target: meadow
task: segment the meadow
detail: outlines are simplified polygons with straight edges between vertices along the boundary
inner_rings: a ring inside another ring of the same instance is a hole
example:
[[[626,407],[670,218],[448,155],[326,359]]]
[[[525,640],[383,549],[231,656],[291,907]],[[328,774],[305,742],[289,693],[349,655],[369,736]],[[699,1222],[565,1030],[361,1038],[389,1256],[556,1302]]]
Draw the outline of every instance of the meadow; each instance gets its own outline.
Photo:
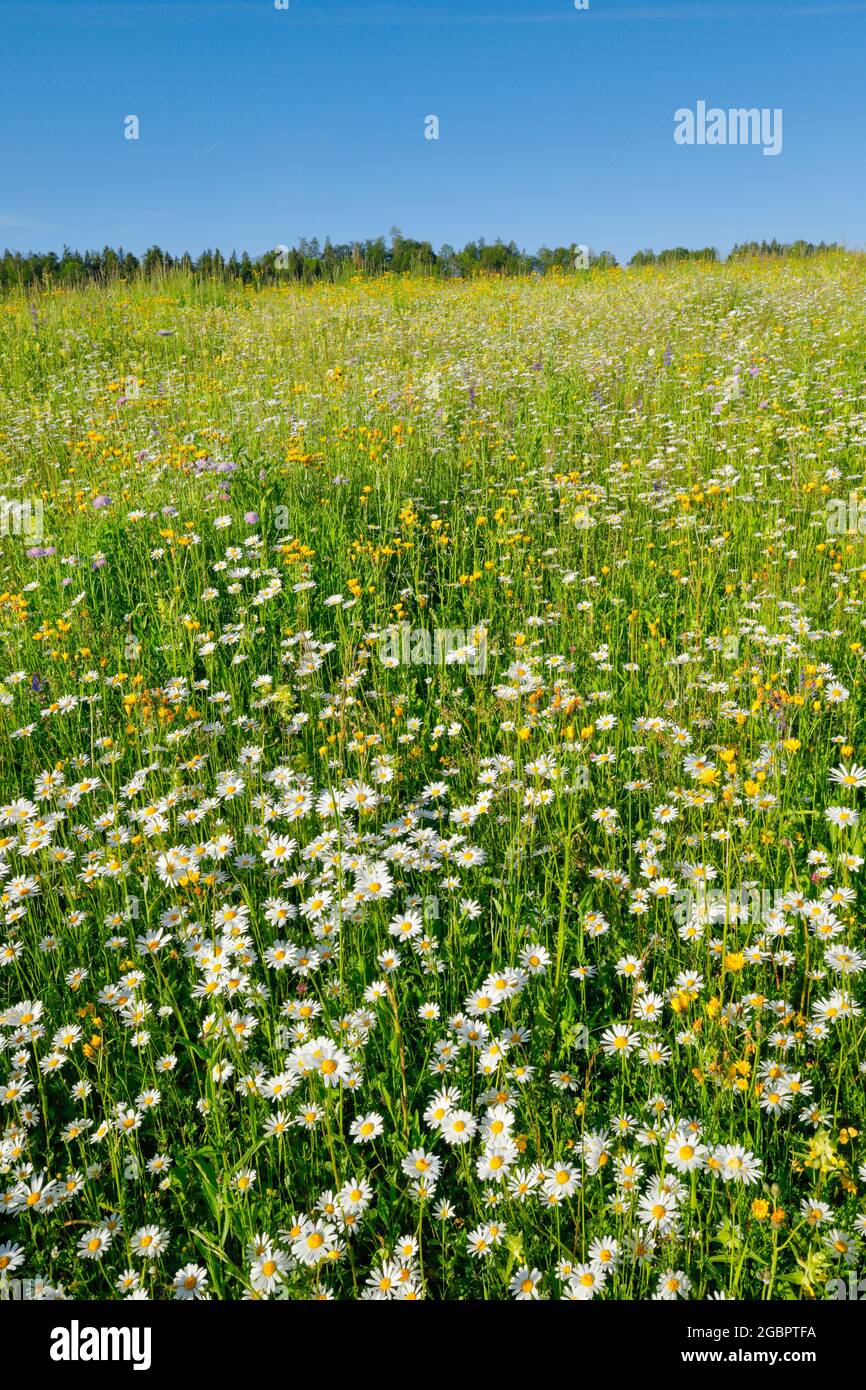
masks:
[[[866,502],[860,507],[866,429],[866,258],[838,252],[809,258],[449,282],[408,276],[253,290],[183,276],[0,298],[0,1280],[27,1281],[28,1296],[97,1299],[828,1299],[857,1271],[866,1234],[863,981],[863,695]]]

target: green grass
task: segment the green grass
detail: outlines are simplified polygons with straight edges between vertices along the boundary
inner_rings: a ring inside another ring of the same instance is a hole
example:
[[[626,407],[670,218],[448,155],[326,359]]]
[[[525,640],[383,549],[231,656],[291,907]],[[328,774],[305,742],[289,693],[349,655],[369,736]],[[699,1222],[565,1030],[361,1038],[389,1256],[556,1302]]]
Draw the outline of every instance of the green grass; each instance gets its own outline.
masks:
[[[842,253],[802,260],[467,284],[396,278],[251,293],[183,278],[0,301],[0,495],[42,511],[42,535],[19,535],[7,510],[0,579],[1,1108],[0,1269],[85,1299],[120,1297],[125,1270],[150,1297],[358,1296],[375,1288],[441,1299],[539,1295],[649,1298],[673,1275],[687,1297],[825,1298],[857,1262],[864,1230],[861,826],[831,823],[828,807],[856,810],[858,790],[828,776],[862,762],[864,537],[858,530],[866,427],[866,262]],[[475,1134],[452,1144],[427,1109],[443,1088]],[[375,795],[323,815],[318,798],[361,783]],[[742,1145],[753,1181],[724,1180],[725,1145]],[[475,629],[477,660],[404,658],[467,646]],[[421,931],[397,941],[388,925],[415,909]],[[383,1132],[359,1144],[351,1126],[375,1112]],[[678,1177],[669,1129],[696,1153]],[[262,856],[273,835],[296,842],[271,866]],[[635,1046],[618,1055],[608,1029],[628,1024]],[[344,1193],[363,1178],[370,1190],[356,1216]],[[287,969],[267,959],[275,941],[290,943]],[[613,1265],[598,1265],[598,1241],[619,1243]],[[477,998],[506,972],[494,1010]],[[290,905],[282,924],[265,915],[272,899]]]

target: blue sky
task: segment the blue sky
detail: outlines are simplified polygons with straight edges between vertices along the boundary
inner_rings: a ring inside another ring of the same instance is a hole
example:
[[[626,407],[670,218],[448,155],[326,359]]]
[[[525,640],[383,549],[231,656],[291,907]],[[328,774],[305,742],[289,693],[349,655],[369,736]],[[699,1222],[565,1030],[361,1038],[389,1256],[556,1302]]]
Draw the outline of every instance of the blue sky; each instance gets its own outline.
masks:
[[[866,246],[866,1],[799,3],[795,0],[590,1],[590,10],[577,12],[573,0],[353,0],[291,0],[288,12],[268,0],[95,0],[0,1],[0,243],[21,250],[118,245],[139,253],[154,241],[175,253],[212,247],[256,253],[303,236],[344,241],[387,233],[392,226],[438,245],[500,235],[527,248],[576,242],[626,258],[638,247],[715,245],[724,252],[738,239],[803,237]],[[755,146],[677,146],[673,112],[701,101],[720,107],[782,108],[783,153],[771,159]],[[140,139],[124,139],[124,117],[139,117]],[[428,115],[439,117],[439,140],[423,138]]]

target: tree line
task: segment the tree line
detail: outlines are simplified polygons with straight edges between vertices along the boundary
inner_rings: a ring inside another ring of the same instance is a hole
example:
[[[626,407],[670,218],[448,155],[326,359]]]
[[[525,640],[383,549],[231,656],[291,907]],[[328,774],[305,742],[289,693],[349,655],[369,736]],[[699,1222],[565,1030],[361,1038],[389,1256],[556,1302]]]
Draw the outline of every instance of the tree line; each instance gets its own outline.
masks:
[[[617,258],[609,251],[595,252],[579,244],[549,248],[543,245],[535,254],[519,249],[515,242],[471,240],[460,251],[447,244],[435,252],[430,242],[407,238],[396,228],[386,237],[342,244],[301,238],[295,247],[280,246],[253,258],[246,252],[224,256],[220,250],[206,250],[195,258],[186,252],[177,257],[154,244],[140,258],[122,248],[80,252],[64,246],[62,253],[5,251],[0,261],[1,288],[68,285],[155,277],[176,269],[199,278],[253,285],[340,280],[359,272],[370,275],[413,273],[469,278],[486,275],[513,276],[617,267]],[[735,244],[727,259],[733,261],[754,257],[804,257],[841,248],[837,243],[781,242],[776,240]],[[691,249],[677,246],[657,253],[650,249],[637,251],[628,262],[630,268],[693,261],[710,263],[722,260],[715,248]]]

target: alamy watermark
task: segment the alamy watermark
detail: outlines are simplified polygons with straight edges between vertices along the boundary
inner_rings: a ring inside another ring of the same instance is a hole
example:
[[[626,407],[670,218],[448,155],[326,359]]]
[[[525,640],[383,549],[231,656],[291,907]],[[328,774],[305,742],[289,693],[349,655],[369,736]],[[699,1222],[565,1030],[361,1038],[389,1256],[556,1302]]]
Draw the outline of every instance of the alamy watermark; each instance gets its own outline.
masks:
[[[69,1327],[59,1326],[52,1330],[49,1354],[53,1362],[85,1361],[131,1363],[134,1371],[149,1370],[152,1360],[152,1331],[150,1327],[131,1326],[83,1326],[74,1318]]]
[[[37,1297],[37,1279],[10,1277],[3,1275],[0,1279],[0,1301],[34,1301]]]
[[[0,502],[0,536],[12,535],[38,542],[43,539],[43,504],[40,498],[30,498],[20,501],[1,497]]]
[[[830,499],[827,503],[827,533],[833,535],[866,535],[866,499],[861,499],[851,492],[848,499]]]
[[[770,911],[779,910],[786,897],[785,890],[756,887],[737,887],[730,889],[712,889],[701,886],[695,889],[679,889],[672,896],[674,901],[673,918],[677,924],[684,925],[697,916],[707,922],[737,921],[758,924],[763,922]]]
[[[859,1278],[859,1272],[848,1272],[847,1280],[837,1277],[828,1281],[825,1287],[828,1299],[856,1301],[866,1301],[866,1278]]]
[[[379,636],[378,653],[382,665],[389,668],[420,665],[464,665],[471,673],[482,674],[486,671],[488,651],[487,630],[483,623],[467,628],[414,628],[406,621],[387,629]]]
[[[697,102],[696,109],[680,108],[674,112],[674,141],[679,145],[761,145],[763,156],[776,156],[782,152],[783,108],[708,108],[706,102],[702,100]]]
[[[62,1286],[53,1286],[43,1278],[9,1276],[4,1273],[0,1275],[0,1301],[54,1302],[66,1300],[66,1295]]]

